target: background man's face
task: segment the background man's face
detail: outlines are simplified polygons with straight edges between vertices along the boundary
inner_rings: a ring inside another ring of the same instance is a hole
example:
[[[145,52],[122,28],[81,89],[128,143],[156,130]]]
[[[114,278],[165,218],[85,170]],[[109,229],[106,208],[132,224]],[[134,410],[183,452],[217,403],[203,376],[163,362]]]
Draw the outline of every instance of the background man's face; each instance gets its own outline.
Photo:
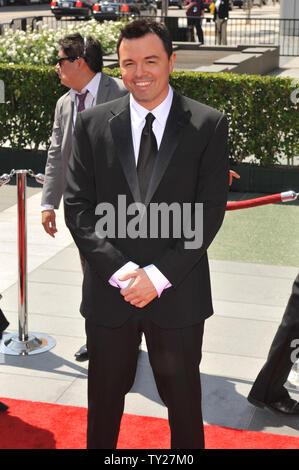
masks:
[[[76,61],[73,62],[66,60],[61,63],[61,65],[57,64],[56,66],[56,70],[58,74],[62,84],[69,88],[74,88],[74,84],[76,81],[78,71],[77,70],[77,66]],[[67,57],[67,56],[63,51],[62,49],[59,49],[58,57],[60,58]]]
[[[162,41],[156,34],[150,33],[140,38],[134,39],[123,39],[119,48],[119,60],[123,81],[127,89],[130,91],[137,102],[149,110],[153,109],[161,103],[167,96],[169,87],[169,75],[172,71],[175,57],[173,53],[169,59]]]

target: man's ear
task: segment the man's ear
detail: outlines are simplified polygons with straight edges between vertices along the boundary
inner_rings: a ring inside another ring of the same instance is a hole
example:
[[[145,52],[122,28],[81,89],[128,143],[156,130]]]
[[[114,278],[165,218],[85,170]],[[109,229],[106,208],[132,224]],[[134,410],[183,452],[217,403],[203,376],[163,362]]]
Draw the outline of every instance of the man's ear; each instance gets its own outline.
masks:
[[[86,62],[84,58],[82,57],[78,58],[77,60],[80,68],[86,64]]]
[[[174,67],[174,63],[176,58],[176,53],[172,53],[172,54],[169,59],[169,73],[172,73]]]

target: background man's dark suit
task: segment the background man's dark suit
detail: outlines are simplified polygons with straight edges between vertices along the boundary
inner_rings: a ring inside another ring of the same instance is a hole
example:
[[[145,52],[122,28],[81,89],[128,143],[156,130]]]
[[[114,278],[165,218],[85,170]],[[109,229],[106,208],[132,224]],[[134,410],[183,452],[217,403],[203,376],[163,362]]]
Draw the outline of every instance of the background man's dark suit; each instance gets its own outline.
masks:
[[[8,327],[9,323],[3,313],[1,309],[0,310],[0,340],[2,339],[3,331]],[[0,402],[0,412],[5,411],[8,407],[4,403]],[[0,295],[0,300],[1,298],[1,293]]]
[[[299,406],[294,402],[289,402],[289,394],[284,385],[293,366],[293,362],[291,357],[294,350],[293,339],[299,339],[299,273],[293,284],[292,292],[287,305],[281,322],[271,345],[266,362],[257,377],[248,396],[248,400],[257,406],[261,406],[275,404],[275,408],[284,413],[299,414]]]
[[[172,105],[146,197],[146,203],[204,202],[203,245],[197,250],[184,250],[184,238],[177,240],[172,238],[142,239],[121,238],[100,240],[95,233],[95,226],[98,218],[95,214],[95,208],[99,202],[110,202],[116,209],[118,194],[127,196],[127,205],[140,199],[131,134],[129,100],[128,96],[83,112],[77,117],[72,154],[67,175],[67,187],[64,195],[66,223],[70,230],[76,243],[87,261],[83,284],[83,296],[81,312],[87,319],[87,325],[110,327],[113,334],[117,335],[119,327],[128,324],[128,320],[139,316],[146,325],[147,333],[150,329],[169,328],[175,333],[182,327],[191,327],[191,339],[197,346],[196,354],[201,355],[201,335],[196,343],[197,330],[203,328],[203,321],[213,313],[212,307],[207,249],[220,227],[224,216],[228,192],[227,119],[222,113],[175,93]],[[123,392],[121,380],[123,363],[126,359],[126,352],[133,346],[138,349],[138,342],[132,331],[113,342],[114,346],[106,361],[111,362],[110,367],[115,367],[113,381],[104,398],[95,397],[92,384],[100,383],[105,387],[105,381],[99,375],[95,381],[91,375],[99,372],[89,369],[89,415],[101,414],[100,420],[106,422],[106,428],[101,432],[112,435],[102,445],[109,449],[117,434],[111,427],[117,428],[124,406],[116,401],[115,394],[120,387]],[[173,286],[140,310],[125,302],[118,289],[107,283],[111,276],[128,261],[133,261],[142,267],[152,263],[165,275]],[[182,375],[175,387],[176,393],[181,393],[181,409],[169,417],[170,425],[179,416],[178,422],[183,422],[185,414],[190,416],[190,406],[194,406],[194,423],[183,424],[178,432],[182,434],[194,433],[194,446],[197,446],[202,422],[201,414],[196,411],[200,406],[200,396],[192,397],[194,404],[182,392],[188,373],[188,365],[166,363],[168,358],[160,358],[160,366],[163,361],[170,380],[171,368],[182,369]],[[149,354],[159,392],[164,400],[164,386],[152,360],[155,341],[152,336]],[[87,346],[92,349],[92,356],[96,355],[100,358],[104,351],[96,353],[96,348],[104,347],[102,339],[94,338]],[[107,393],[111,395],[112,404],[96,411],[96,401],[107,399]],[[128,392],[134,379],[134,369],[125,387]],[[119,356],[115,358],[115,347],[121,348],[120,341],[124,344]],[[100,432],[98,422],[94,427],[93,435]],[[113,407],[113,413],[108,414],[108,407]],[[189,339],[180,337],[189,344]]]

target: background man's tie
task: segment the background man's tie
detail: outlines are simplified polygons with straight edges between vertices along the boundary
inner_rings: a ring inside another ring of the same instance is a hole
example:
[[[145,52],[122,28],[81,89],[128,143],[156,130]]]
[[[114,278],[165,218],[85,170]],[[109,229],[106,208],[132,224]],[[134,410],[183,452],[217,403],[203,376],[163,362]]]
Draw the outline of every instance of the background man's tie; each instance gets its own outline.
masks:
[[[142,132],[138,159],[137,166],[137,171],[142,202],[144,202],[146,194],[152,173],[156,157],[158,152],[156,139],[152,127],[152,125],[155,118],[152,113],[148,113],[146,117],[146,122]]]
[[[88,93],[88,90],[86,90],[86,92],[82,94],[77,94],[78,101],[77,112],[81,112],[81,111],[85,110],[85,99]]]

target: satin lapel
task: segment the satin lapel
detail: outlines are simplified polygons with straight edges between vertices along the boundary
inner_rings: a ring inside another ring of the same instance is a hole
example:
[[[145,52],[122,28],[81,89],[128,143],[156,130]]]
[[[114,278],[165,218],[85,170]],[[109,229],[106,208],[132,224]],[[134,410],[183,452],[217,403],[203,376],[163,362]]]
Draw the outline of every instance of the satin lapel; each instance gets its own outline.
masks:
[[[125,106],[109,120],[114,144],[116,148],[118,156],[135,202],[141,202],[140,193],[138,183],[135,159],[132,138],[129,102],[129,94],[122,100]]]
[[[182,99],[184,98],[174,92],[173,102],[167,121],[165,129],[159,150],[151,179],[145,201],[145,205],[148,205],[154,194],[168,166],[178,144],[181,138],[181,133],[184,127],[189,123],[191,115],[191,111],[183,109]]]

